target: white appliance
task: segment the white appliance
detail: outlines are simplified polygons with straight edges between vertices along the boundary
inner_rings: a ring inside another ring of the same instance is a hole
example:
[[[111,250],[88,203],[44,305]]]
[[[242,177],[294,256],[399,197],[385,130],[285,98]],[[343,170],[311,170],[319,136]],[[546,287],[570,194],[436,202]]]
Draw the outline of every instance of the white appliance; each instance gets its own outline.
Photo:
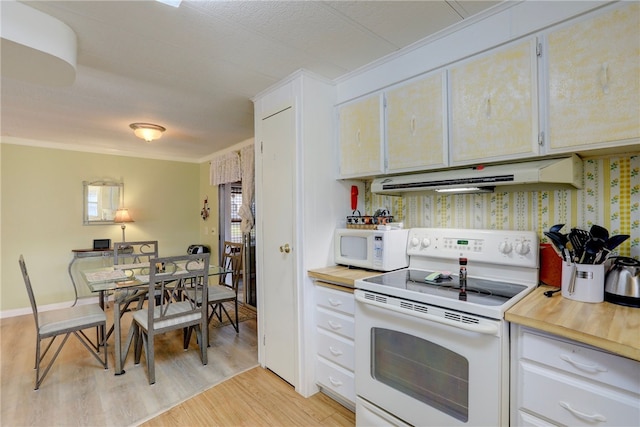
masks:
[[[407,229],[393,230],[351,229],[336,229],[334,239],[334,262],[341,265],[381,271],[390,271],[407,267],[409,263],[408,256],[406,251],[408,234]]]
[[[478,165],[470,167],[416,174],[375,178],[371,188],[372,193],[389,194],[402,194],[408,192],[438,192],[442,191],[457,192],[489,192],[498,187],[500,191],[515,191],[522,190],[524,186],[535,184],[538,191],[542,188],[558,189],[563,188],[582,188],[583,164],[578,155],[574,154],[570,157],[558,159],[548,159],[508,164],[488,165]]]
[[[538,239],[535,232],[519,231],[416,228],[410,230],[406,250],[409,257],[409,268],[403,269],[356,281],[355,341],[356,357],[356,425],[370,425],[374,419],[377,425],[488,426],[507,426],[509,422],[509,346],[508,323],[503,320],[505,311],[535,288],[538,278]],[[460,257],[467,260],[466,292],[462,296],[459,281]]]

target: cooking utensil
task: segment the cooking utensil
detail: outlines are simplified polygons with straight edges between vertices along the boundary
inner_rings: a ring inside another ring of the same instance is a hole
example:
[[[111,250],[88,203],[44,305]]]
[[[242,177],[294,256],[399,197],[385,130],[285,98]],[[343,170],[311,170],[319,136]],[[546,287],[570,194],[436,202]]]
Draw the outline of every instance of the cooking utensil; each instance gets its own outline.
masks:
[[[593,224],[589,232],[591,236],[591,237],[595,239],[599,239],[605,241],[609,238],[609,233],[607,229],[598,225]]]
[[[564,224],[558,224],[551,226],[549,229],[549,231],[554,232],[560,232],[560,231],[564,226]]]
[[[594,261],[595,264],[599,264],[605,262],[610,252],[615,248],[625,241],[631,236],[628,235],[614,235],[609,238],[605,243],[603,248]]]
[[[549,231],[545,231],[544,234],[546,236],[550,239],[554,247],[557,251],[560,256],[566,261],[566,255],[565,251],[567,239],[567,237],[558,232]]]
[[[574,249],[573,254],[576,259],[579,260],[581,259],[585,248],[586,243],[590,238],[590,234],[585,230],[580,229],[576,228],[572,228],[569,234],[569,239],[572,244]]]
[[[616,235],[609,237],[605,243],[605,244],[604,248],[608,250],[608,251],[612,251],[614,249],[629,238],[631,236],[627,235]]]
[[[605,279],[605,300],[616,304],[636,307],[640,307],[640,261],[627,257],[614,257],[613,265],[607,273]]]

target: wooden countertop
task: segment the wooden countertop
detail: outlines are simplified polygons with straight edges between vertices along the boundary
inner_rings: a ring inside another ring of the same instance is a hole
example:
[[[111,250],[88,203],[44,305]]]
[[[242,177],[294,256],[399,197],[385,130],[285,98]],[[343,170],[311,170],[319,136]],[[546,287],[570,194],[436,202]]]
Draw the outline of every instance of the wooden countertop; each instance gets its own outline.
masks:
[[[547,286],[540,286],[508,310],[505,315],[507,321],[527,326],[597,347],[640,362],[640,308],[627,307],[606,302],[602,303],[585,303],[564,298],[558,293],[550,298],[543,295],[546,290],[557,289]]]
[[[328,282],[329,283],[347,287],[353,288],[356,280],[381,274],[381,272],[361,269],[356,269],[336,265],[334,266],[310,270],[308,271],[308,275],[312,278]]]

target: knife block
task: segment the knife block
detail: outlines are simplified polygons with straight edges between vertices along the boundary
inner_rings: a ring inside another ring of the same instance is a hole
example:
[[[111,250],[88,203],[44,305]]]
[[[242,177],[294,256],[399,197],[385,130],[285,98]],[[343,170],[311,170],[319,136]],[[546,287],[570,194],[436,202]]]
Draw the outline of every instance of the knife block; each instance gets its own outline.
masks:
[[[604,282],[605,272],[603,264],[576,264],[563,262],[562,267],[562,288],[561,293],[564,298],[582,302],[595,303],[600,303],[604,301]]]

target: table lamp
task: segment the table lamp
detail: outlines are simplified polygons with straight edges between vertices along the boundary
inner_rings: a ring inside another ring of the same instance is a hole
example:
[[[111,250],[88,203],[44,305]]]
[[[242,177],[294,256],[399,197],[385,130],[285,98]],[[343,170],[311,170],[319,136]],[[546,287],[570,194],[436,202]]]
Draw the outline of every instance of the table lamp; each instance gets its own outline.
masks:
[[[125,238],[125,230],[126,226],[125,223],[132,222],[134,222],[130,215],[128,211],[128,209],[123,208],[119,208],[116,212],[114,220],[115,223],[121,223],[122,233],[122,242],[126,241]]]

